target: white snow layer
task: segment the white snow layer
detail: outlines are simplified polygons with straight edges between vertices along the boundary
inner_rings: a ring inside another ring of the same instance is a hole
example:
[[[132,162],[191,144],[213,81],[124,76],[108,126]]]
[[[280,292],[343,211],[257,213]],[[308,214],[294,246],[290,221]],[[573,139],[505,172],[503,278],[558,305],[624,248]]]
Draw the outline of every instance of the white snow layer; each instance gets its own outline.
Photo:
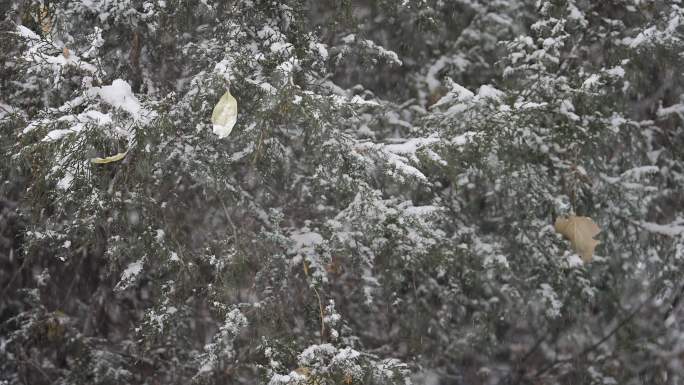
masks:
[[[122,109],[130,114],[134,119],[143,123],[149,122],[155,115],[153,111],[145,110],[141,105],[139,101],[133,93],[130,85],[125,81],[121,79],[115,79],[110,86],[94,87],[89,90],[89,95],[93,96],[97,95],[106,103],[113,107]]]
[[[640,222],[641,227],[650,232],[664,235],[674,237],[679,235],[684,234],[684,222],[679,223],[675,222],[668,224],[663,225],[654,223],[646,222]]]
[[[115,290],[123,290],[136,281],[138,277],[142,271],[144,263],[144,257],[134,262],[129,264],[126,269],[122,273],[120,281],[116,284]]]

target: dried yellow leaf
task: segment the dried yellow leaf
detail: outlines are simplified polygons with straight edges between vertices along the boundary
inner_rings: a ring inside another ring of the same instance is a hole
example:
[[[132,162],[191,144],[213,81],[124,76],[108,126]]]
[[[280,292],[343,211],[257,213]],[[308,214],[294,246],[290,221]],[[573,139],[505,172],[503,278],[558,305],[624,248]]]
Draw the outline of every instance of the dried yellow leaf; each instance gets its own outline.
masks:
[[[581,256],[584,263],[591,263],[595,248],[599,242],[592,238],[601,232],[598,225],[593,222],[591,218],[571,215],[566,218],[557,218],[554,226],[556,231],[561,234],[571,242],[571,245],[577,254]]]
[[[51,33],[52,29],[52,21],[49,10],[46,6],[41,4],[38,10],[37,15],[37,19],[44,36],[49,37]]]
[[[122,160],[125,156],[126,156],[127,152],[122,152],[124,153],[119,153],[115,155],[103,158],[92,158],[90,159],[91,163],[98,164],[105,164]]]
[[[237,101],[228,90],[222,97],[214,108],[212,114],[211,119],[213,126],[213,132],[220,138],[224,138],[228,136],[232,130],[237,120]]]
[[[310,375],[310,371],[308,368],[304,367],[299,367],[294,370],[294,371],[299,374],[304,376],[308,376]]]
[[[309,276],[309,270],[307,261],[303,261],[303,268],[304,272],[307,277]]]

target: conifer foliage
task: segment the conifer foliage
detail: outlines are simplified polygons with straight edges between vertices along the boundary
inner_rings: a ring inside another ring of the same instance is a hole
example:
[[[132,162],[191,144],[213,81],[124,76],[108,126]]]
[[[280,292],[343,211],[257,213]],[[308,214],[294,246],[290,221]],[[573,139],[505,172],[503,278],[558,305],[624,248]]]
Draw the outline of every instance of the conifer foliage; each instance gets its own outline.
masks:
[[[0,384],[676,384],[684,381],[684,129],[684,7],[679,0],[320,0],[100,0],[94,1],[16,0],[0,6],[0,176]]]

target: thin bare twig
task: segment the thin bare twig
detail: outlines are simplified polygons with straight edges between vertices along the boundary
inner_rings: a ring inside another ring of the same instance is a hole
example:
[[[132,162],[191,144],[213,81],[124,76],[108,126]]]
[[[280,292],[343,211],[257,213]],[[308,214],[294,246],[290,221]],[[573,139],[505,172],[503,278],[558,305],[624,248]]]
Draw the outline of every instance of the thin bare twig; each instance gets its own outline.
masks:
[[[570,358],[559,360],[554,360],[538,371],[531,378],[536,378],[553,369],[558,364],[575,360],[597,349],[601,345],[614,335],[634,318],[639,311],[658,294],[654,293],[646,300],[637,306],[607,334],[593,344],[587,347],[577,354]]]

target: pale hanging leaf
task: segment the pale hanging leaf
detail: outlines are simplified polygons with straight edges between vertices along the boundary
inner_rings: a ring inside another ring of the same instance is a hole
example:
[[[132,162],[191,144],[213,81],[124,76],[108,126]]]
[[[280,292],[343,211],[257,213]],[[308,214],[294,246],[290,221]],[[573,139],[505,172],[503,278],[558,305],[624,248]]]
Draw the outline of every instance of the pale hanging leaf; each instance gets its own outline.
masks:
[[[90,159],[91,163],[98,164],[105,164],[122,160],[125,156],[126,156],[127,152],[122,152],[124,153],[119,153],[115,155],[103,158],[95,157],[97,158],[92,158]]]
[[[229,135],[237,120],[237,100],[227,91],[221,98],[215,107],[214,107],[211,119],[213,126],[213,132],[220,138],[224,138]]]
[[[555,224],[555,230],[569,240],[576,253],[581,256],[584,263],[589,263],[593,256],[595,248],[599,242],[592,238],[601,232],[599,228],[589,217],[583,217],[571,215],[566,218],[557,217]]]

